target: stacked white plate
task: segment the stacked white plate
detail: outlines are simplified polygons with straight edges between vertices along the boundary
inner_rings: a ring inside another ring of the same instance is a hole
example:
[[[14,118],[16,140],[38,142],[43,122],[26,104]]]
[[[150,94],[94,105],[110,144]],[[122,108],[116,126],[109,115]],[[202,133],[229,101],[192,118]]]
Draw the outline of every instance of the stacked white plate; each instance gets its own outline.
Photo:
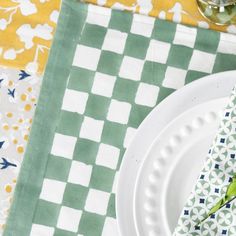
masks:
[[[136,135],[126,152],[122,163],[118,185],[116,201],[116,206],[119,228],[121,236],[170,236],[176,226],[180,213],[197,178],[207,154],[208,150],[217,131],[222,111],[226,104],[231,91],[236,82],[236,71],[230,71],[207,76],[180,89],[168,97],[155,108],[148,116],[140,126]]]

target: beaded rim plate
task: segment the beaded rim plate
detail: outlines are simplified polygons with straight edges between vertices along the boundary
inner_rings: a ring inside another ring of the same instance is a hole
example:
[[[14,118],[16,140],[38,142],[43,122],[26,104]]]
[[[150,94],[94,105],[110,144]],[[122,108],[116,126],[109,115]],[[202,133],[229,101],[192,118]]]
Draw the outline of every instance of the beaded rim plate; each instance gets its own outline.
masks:
[[[229,71],[210,75],[198,80],[187,85],[172,94],[162,101],[146,118],[140,126],[133,140],[126,151],[121,166],[117,183],[116,206],[116,210],[119,230],[121,236],[134,236],[138,234],[135,227],[134,210],[134,190],[137,179],[138,172],[148,150],[155,139],[166,126],[174,119],[182,113],[191,108],[199,104],[212,100],[228,96],[232,88],[236,83],[236,71]]]
[[[199,173],[203,166],[208,150],[217,131],[219,124],[221,112],[227,103],[228,98],[221,98],[205,103],[203,103],[183,113],[169,124],[160,134],[155,140],[151,146],[140,169],[136,185],[134,202],[134,206],[136,229],[139,235],[171,235],[174,229],[177,224],[178,218],[196,180]]]

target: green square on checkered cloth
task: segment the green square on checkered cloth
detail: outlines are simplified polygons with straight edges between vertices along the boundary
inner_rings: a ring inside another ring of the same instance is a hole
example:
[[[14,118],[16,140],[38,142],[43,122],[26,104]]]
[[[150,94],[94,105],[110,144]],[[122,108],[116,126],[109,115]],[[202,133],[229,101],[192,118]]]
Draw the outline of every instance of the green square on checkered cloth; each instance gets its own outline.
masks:
[[[116,183],[123,155],[138,127],[143,120],[161,100],[176,90],[201,77],[212,73],[236,68],[236,47],[234,41],[236,37],[222,33],[188,27],[140,15],[117,11],[92,5],[87,5],[74,0],[63,2],[54,42],[51,51],[35,116],[28,147],[15,192],[15,195],[4,236],[73,235],[96,236],[94,235],[113,236],[118,235],[115,208]]]

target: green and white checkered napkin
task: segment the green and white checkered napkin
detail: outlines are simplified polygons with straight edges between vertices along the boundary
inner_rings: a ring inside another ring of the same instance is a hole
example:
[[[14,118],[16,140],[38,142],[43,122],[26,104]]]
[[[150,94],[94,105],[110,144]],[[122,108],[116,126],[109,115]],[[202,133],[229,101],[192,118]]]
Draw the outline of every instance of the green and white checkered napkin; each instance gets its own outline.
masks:
[[[4,235],[9,236],[76,236],[80,235],[89,236],[101,235],[105,236],[118,235],[115,210],[115,199],[116,183],[123,154],[139,125],[155,106],[168,95],[177,89],[194,80],[215,72],[236,69],[236,36],[201,29],[191,28],[140,15],[117,11],[96,6],[83,4],[76,0],[67,1],[63,2],[55,38],[46,70],[29,143],[20,176],[16,187],[15,196]]]
[[[232,92],[229,103],[224,112],[224,116],[221,122],[219,130],[210,149],[203,169],[200,174],[194,189],[191,194],[183,210],[174,234],[173,236],[235,236],[236,234],[236,86]]]

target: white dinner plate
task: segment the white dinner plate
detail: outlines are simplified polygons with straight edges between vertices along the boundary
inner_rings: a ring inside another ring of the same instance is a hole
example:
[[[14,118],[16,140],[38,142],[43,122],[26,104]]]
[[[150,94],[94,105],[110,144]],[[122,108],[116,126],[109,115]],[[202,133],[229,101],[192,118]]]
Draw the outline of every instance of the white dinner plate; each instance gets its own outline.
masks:
[[[138,174],[140,167],[144,170],[145,166],[144,160],[149,157],[151,152],[147,154],[149,150],[151,145],[154,141],[163,131],[168,126],[181,114],[194,107],[213,100],[229,96],[231,90],[236,83],[236,71],[230,71],[207,76],[189,84],[175,92],[163,101],[151,112],[140,126],[132,142],[126,152],[121,166],[117,189],[116,202],[116,206],[119,229],[121,236],[131,236],[140,235],[144,236],[149,235],[168,236],[173,229],[181,207],[183,202],[179,204],[179,208],[173,214],[172,218],[168,218],[167,208],[162,207],[163,214],[166,215],[166,223],[164,223],[166,231],[166,234],[159,234],[159,229],[154,228],[149,231],[148,230],[143,222],[149,221],[149,218],[146,219],[141,217],[142,212],[137,207],[142,200],[135,195],[139,190]],[[206,140],[208,136],[208,145],[205,141],[201,152],[203,157],[207,148],[209,148],[210,141],[214,132],[212,129],[211,134],[206,131]],[[189,187],[184,190],[182,198],[179,195],[179,199],[184,200],[192,183],[190,180]],[[194,145],[190,145],[188,150],[194,152],[196,147]],[[178,170],[178,165],[174,165],[174,160],[172,165],[177,168],[176,170],[171,170],[171,174]],[[152,218],[148,223],[156,223],[157,218]],[[161,204],[166,203],[168,199],[166,197]],[[186,178],[190,177],[190,173],[186,172]],[[191,178],[196,178],[196,174],[193,174]],[[175,186],[176,182],[174,182],[173,185],[176,189],[179,186]],[[168,190],[167,186],[163,191],[163,193]],[[217,123],[217,118],[215,121],[215,126]],[[137,183],[137,187],[135,191],[136,181]],[[142,175],[142,171],[140,171],[140,176]],[[179,156],[176,160],[181,159]],[[176,194],[180,194],[179,190]],[[166,176],[167,179],[171,177]],[[199,171],[200,166],[198,166]]]
[[[222,98],[198,105],[183,113],[171,122],[157,137],[151,146],[139,171],[136,186],[134,198],[134,213],[137,234],[141,236],[146,235],[171,236],[176,225],[180,214],[183,207],[186,202],[190,192],[193,187],[202,168],[206,155],[219,126],[220,116],[229,99],[227,98]]]

